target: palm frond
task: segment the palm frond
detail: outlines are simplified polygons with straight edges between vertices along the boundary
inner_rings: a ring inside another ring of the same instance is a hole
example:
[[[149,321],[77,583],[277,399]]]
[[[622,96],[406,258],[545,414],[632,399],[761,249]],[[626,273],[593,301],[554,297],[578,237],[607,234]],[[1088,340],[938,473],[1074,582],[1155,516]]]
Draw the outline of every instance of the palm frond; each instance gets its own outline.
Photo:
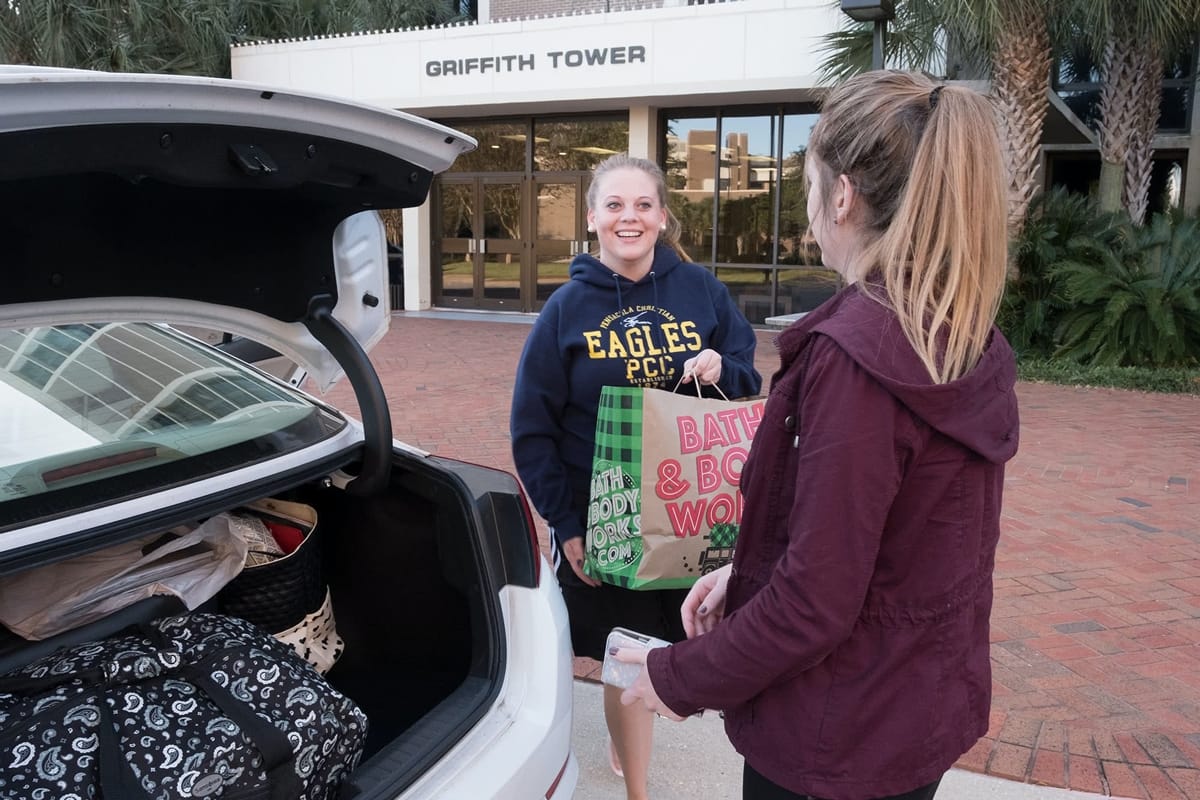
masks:
[[[901,0],[896,6],[896,18],[888,23],[885,50],[885,63],[888,68],[915,70],[928,69],[946,59],[943,5],[953,5],[943,0]],[[824,56],[817,70],[822,81],[835,83],[870,69],[873,50],[873,25],[854,22],[847,17],[842,28],[827,35],[819,49]]]

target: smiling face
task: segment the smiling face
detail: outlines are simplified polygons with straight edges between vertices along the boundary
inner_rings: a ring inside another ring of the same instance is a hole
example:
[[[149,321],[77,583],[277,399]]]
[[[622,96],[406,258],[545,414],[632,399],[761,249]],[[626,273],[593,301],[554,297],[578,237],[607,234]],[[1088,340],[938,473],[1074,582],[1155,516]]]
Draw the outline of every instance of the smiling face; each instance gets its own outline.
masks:
[[[600,248],[599,259],[605,266],[633,280],[638,280],[649,272],[653,259],[654,246],[666,221],[666,213],[659,198],[659,188],[655,179],[638,168],[621,168],[604,174],[597,178],[598,185],[594,187],[595,207],[588,210],[588,223],[596,231]]]

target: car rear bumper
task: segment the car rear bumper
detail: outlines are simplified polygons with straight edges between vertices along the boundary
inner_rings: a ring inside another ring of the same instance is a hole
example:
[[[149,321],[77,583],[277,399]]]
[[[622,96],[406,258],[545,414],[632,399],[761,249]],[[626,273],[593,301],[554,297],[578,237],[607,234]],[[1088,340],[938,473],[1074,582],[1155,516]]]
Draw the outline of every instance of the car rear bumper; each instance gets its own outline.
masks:
[[[491,709],[456,747],[400,796],[404,800],[423,798],[488,798],[495,800],[529,800],[533,798],[569,798],[573,793],[580,771],[571,750],[573,687],[573,663],[566,610],[553,570],[543,562],[540,583],[535,589],[507,586],[499,592],[506,630],[506,661],[503,685]]]

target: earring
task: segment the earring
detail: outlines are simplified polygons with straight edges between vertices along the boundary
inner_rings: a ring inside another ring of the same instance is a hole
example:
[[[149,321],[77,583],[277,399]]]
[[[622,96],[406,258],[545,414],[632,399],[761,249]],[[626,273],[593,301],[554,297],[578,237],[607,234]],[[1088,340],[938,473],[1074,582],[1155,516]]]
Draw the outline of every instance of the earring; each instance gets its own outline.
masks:
[[[660,230],[664,231],[668,228],[666,223],[662,223],[660,226]]]
[[[592,224],[588,224],[587,229],[588,232],[595,232],[595,228]]]

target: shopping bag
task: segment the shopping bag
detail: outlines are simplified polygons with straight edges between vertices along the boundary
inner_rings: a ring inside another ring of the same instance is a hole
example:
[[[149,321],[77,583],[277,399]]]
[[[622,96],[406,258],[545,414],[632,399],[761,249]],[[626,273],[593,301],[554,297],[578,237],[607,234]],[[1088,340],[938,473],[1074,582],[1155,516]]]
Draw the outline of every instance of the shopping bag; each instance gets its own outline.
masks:
[[[243,569],[248,545],[231,527],[229,514],[217,514],[198,526],[180,526],[164,534],[156,533],[53,564],[37,567],[7,577],[0,584],[0,623],[21,637],[35,642],[97,620],[151,596],[165,594],[178,596],[190,610],[209,600]]]
[[[740,474],[763,413],[765,399],[737,400],[712,399],[655,389],[606,386],[600,398],[585,546],[585,573],[601,581],[631,589],[688,588],[702,575],[731,562],[742,512]]]

